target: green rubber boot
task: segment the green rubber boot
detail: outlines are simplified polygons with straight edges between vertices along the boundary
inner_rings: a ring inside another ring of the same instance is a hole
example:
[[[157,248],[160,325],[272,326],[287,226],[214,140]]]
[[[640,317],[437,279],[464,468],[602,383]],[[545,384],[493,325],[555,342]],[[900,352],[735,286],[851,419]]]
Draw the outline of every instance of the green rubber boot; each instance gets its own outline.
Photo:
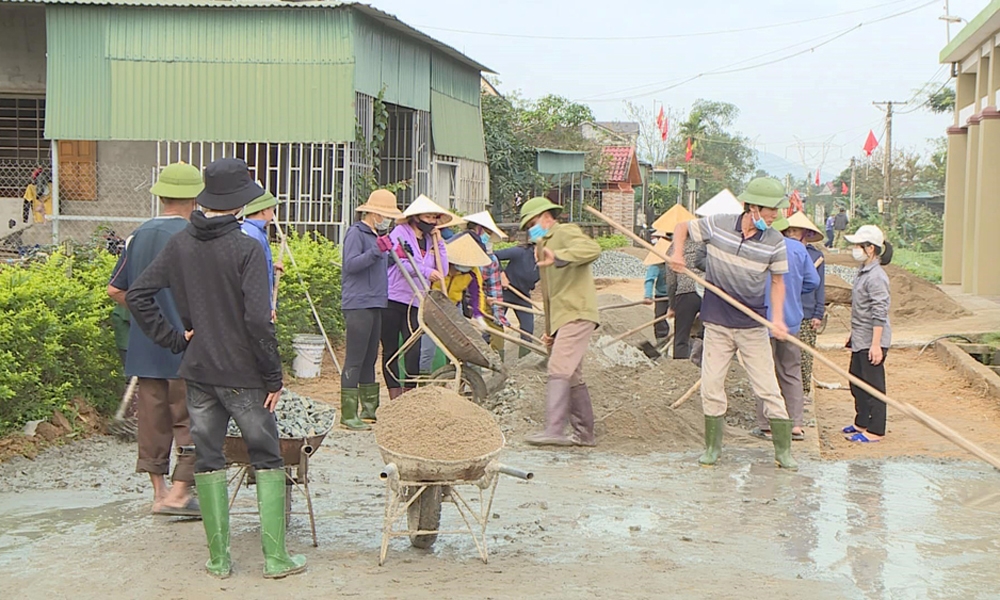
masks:
[[[788,419],[770,419],[770,423],[773,443],[775,451],[775,461],[778,467],[793,470],[798,470],[797,462],[793,459],[791,453],[793,421]]]
[[[286,496],[286,475],[283,469],[257,470],[257,480],[256,484],[260,519],[261,540],[265,563],[263,574],[265,578],[275,579],[302,572],[306,569],[306,558],[301,555],[289,555],[285,547],[286,524],[285,506]]]
[[[205,566],[208,573],[219,578],[228,578],[231,572],[229,508],[226,470],[221,470],[205,473],[196,473],[194,477],[200,504],[203,524],[206,534],[210,556]]]
[[[359,398],[359,388],[342,388],[340,425],[350,430],[354,430],[358,431],[365,430],[369,430],[370,426],[358,418]]]
[[[359,384],[359,402],[361,410],[360,419],[371,422],[376,422],[376,411],[379,407],[380,395],[380,387],[378,383],[372,383],[368,384]]]
[[[699,459],[699,463],[703,466],[714,466],[718,459],[721,453],[723,436],[725,424],[724,415],[712,417],[705,414],[705,440],[706,450]]]

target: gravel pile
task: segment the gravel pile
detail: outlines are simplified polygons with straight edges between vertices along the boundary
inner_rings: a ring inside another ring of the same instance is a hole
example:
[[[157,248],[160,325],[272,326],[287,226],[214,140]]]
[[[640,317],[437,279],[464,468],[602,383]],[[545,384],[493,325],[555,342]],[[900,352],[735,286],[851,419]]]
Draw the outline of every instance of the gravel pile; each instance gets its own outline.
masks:
[[[605,251],[592,265],[592,273],[595,278],[613,278],[644,279],[647,268],[640,259],[623,252],[615,251]]]
[[[314,436],[329,431],[334,424],[337,416],[335,410],[331,407],[284,388],[274,413],[277,421],[279,437],[285,439],[298,439]],[[227,436],[241,437],[241,433],[235,422],[231,418],[228,425]]]
[[[853,285],[858,270],[857,267],[852,267],[841,265],[836,265],[826,264],[826,273],[836,274],[850,284]]]

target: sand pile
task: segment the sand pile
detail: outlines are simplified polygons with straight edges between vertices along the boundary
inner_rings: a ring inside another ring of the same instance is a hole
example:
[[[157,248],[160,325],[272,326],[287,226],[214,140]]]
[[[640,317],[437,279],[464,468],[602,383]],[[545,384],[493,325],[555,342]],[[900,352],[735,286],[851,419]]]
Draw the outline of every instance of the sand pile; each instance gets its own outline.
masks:
[[[503,439],[500,429],[490,413],[447,388],[432,386],[426,386],[409,392],[379,407],[374,432],[377,444],[396,453],[435,460],[461,460],[480,457],[503,447]]]
[[[949,320],[970,314],[944,292],[931,283],[903,269],[890,264],[884,268],[890,279],[891,306],[890,323],[901,323],[932,320]]]
[[[615,337],[651,321],[655,318],[654,312],[650,306],[642,305],[619,309],[600,311],[601,326],[596,333],[601,336]],[[637,345],[645,341],[654,341],[653,326],[649,326],[623,340],[632,345]],[[598,307],[629,303],[631,299],[615,294],[601,294],[597,296]]]

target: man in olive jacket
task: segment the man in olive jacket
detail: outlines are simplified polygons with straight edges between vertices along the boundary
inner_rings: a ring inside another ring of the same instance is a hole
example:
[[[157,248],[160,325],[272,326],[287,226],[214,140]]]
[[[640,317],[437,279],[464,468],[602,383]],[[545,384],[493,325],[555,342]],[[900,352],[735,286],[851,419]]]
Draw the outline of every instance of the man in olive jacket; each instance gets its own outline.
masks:
[[[527,229],[529,239],[535,246],[542,287],[547,329],[544,339],[550,347],[546,408],[546,430],[528,436],[525,441],[534,445],[570,445],[595,446],[593,409],[588,389],[582,378],[582,366],[591,335],[599,324],[596,291],[590,266],[601,254],[600,246],[575,225],[557,223],[556,218],[563,209],[542,196],[528,201],[521,207],[521,229]],[[568,420],[574,432],[568,438],[564,432]]]

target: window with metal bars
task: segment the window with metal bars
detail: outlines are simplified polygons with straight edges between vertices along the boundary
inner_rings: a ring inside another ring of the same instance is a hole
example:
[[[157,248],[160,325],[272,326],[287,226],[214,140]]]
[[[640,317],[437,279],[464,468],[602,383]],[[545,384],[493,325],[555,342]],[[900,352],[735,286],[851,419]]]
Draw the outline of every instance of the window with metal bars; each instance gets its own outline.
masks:
[[[45,101],[44,97],[33,97],[0,95],[0,160],[17,160],[40,161],[49,159],[50,144],[44,137]]]

